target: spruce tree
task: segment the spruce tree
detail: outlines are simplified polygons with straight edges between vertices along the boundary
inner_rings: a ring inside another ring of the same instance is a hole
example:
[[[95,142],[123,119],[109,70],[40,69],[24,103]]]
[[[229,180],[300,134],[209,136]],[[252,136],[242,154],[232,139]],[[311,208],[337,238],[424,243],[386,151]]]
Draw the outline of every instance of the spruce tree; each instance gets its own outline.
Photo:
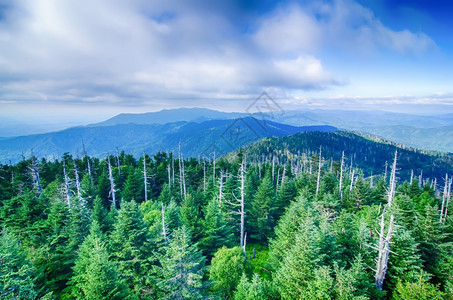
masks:
[[[109,256],[104,238],[96,221],[93,221],[90,229],[90,233],[86,238],[80,247],[79,253],[74,268],[74,275],[70,281],[72,295],[77,299],[116,299],[120,300],[129,298],[129,293],[127,287],[123,281],[118,275],[116,264],[108,258]]]
[[[162,298],[169,299],[204,299],[205,295],[205,289],[202,280],[205,269],[205,259],[202,255],[197,246],[192,244],[190,237],[190,233],[186,227],[182,226],[174,231],[168,241],[168,246],[165,246],[164,254],[159,257],[159,265],[156,269],[157,276],[156,281],[161,293]]]
[[[26,253],[21,248],[20,242],[15,237],[8,229],[4,227],[0,235],[0,299],[34,299],[37,297],[37,293],[35,285],[36,274],[36,270],[32,264],[28,259]]]

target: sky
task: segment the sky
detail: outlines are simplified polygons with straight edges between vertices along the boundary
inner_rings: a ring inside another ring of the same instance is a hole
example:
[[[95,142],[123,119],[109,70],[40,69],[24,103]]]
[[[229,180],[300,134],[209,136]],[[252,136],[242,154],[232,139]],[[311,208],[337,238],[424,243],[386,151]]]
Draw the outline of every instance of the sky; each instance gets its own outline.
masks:
[[[7,122],[11,120],[61,122],[82,122],[99,121],[123,112],[144,112],[183,107],[203,107],[226,111],[244,111],[264,90],[284,109],[374,109],[421,114],[453,113],[453,38],[452,1],[406,0],[247,1],[197,0],[189,1],[105,0],[93,1],[71,0],[0,0],[0,119]]]

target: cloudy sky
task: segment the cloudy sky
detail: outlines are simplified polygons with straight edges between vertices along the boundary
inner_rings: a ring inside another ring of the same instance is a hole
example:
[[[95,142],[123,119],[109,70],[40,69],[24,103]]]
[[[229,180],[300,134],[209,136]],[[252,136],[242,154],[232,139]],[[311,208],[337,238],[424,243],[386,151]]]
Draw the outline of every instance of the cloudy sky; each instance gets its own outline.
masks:
[[[0,118],[7,118],[68,120],[101,119],[122,112],[141,112],[180,107],[205,107],[228,111],[242,111],[262,92],[266,91],[285,109],[307,108],[344,109],[375,109],[421,113],[453,113],[453,23],[450,18],[453,7],[449,0],[409,0],[243,1],[107,0],[103,1],[59,0],[0,0]]]

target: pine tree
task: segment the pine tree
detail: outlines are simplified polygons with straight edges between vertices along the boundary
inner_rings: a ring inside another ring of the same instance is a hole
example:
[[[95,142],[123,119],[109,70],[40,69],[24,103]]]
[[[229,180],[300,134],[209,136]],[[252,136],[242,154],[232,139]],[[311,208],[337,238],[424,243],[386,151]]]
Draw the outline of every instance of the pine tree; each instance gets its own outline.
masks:
[[[117,221],[114,226],[114,229],[111,235],[109,248],[112,256],[111,259],[117,263],[119,275],[124,278],[130,289],[134,290],[135,294],[141,294],[143,290],[147,289],[146,282],[150,275],[148,271],[152,262],[149,258],[153,250],[156,250],[150,242],[149,229],[148,225],[145,223],[143,214],[134,200],[130,202],[123,202],[121,209],[118,212]]]
[[[205,269],[205,259],[196,246],[191,243],[190,234],[188,230],[184,226],[175,230],[172,234],[165,249],[165,253],[158,258],[160,265],[156,268],[157,278],[157,285],[162,293],[162,297],[166,299],[203,299],[205,294],[202,280]]]
[[[270,236],[273,225],[273,220],[271,214],[271,206],[274,202],[275,194],[270,177],[265,177],[261,182],[250,206],[248,221],[249,225],[247,226],[250,233],[250,237],[256,241],[261,242],[266,242]]]
[[[199,205],[197,200],[195,196],[189,193],[184,200],[181,206],[180,213],[180,218],[182,222],[192,233],[194,240],[196,240],[199,238],[200,230],[200,216]]]
[[[110,260],[106,245],[102,234],[96,220],[91,225],[90,233],[86,238],[82,244],[74,267],[74,275],[70,281],[72,295],[77,299],[116,299],[120,300],[129,298],[129,293],[127,287],[123,281],[119,278],[115,263]]]
[[[32,263],[28,260],[25,252],[21,249],[20,242],[16,239],[14,235],[9,232],[7,228],[4,227],[0,235],[0,299],[34,299],[37,297],[37,293],[35,285],[36,271]]]
[[[218,248],[222,246],[232,246],[233,240],[233,234],[229,227],[224,215],[220,208],[218,199],[214,198],[207,204],[205,215],[201,223],[202,225],[202,237],[199,242],[199,246],[204,252],[210,258]]]

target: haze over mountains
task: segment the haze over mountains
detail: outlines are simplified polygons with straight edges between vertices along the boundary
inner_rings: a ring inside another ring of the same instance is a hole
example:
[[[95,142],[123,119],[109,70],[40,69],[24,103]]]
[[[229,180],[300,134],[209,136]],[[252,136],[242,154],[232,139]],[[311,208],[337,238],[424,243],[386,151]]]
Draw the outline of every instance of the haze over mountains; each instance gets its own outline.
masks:
[[[290,135],[294,133],[317,130],[322,131],[347,130],[376,135],[397,143],[421,149],[453,152],[453,113],[437,116],[424,116],[374,111],[309,110],[303,111],[286,111],[281,114],[241,113],[229,113],[200,108],[182,108],[141,114],[121,114],[102,122],[84,126],[74,127],[55,132],[17,137],[0,137],[0,162],[15,162],[34,153],[37,157],[57,158],[66,152],[76,155],[83,153],[83,144],[90,155],[101,157],[118,149],[137,156],[143,152],[152,153],[159,151],[175,151],[180,143],[185,156],[197,156],[215,152],[222,155],[265,137]]]

